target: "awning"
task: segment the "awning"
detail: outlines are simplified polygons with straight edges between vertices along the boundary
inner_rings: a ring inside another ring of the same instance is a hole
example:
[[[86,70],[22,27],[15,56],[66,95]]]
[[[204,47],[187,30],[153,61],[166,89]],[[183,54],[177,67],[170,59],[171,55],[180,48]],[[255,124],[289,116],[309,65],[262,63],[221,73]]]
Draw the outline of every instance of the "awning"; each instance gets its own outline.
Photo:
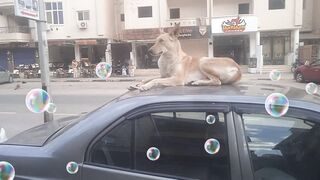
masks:
[[[316,39],[320,39],[320,34],[306,33],[301,33],[300,35],[300,39],[303,40],[309,40]]]

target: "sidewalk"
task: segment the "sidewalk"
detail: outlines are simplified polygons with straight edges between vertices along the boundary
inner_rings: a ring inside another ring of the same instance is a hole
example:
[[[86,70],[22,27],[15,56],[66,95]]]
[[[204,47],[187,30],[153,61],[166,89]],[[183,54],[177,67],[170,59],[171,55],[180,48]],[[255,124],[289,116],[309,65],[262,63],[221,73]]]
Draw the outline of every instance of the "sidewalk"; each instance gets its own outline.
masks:
[[[125,76],[112,76],[106,80],[104,80],[97,78],[52,78],[51,76],[50,81],[53,82],[137,82],[148,79],[160,77],[158,69],[137,69],[135,72],[135,76],[133,77]],[[269,80],[269,75],[268,73],[258,74],[251,74],[247,72],[244,72],[242,76],[243,81],[244,80]],[[23,79],[17,78],[13,80],[16,82],[40,82],[41,80],[40,78],[30,79]],[[282,73],[282,75],[281,79],[289,80],[293,79],[293,77],[292,73]]]

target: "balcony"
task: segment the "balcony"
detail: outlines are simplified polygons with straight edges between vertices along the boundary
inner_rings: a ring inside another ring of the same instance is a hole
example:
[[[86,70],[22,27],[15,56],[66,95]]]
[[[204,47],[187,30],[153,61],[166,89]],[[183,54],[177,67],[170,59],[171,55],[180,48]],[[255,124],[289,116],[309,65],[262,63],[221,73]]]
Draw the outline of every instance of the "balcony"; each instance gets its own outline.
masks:
[[[17,26],[15,27],[0,27],[0,43],[18,42],[30,42],[31,40],[31,33],[30,35],[31,30],[30,27],[26,26]]]
[[[14,0],[0,0],[0,8],[3,7],[14,6]]]

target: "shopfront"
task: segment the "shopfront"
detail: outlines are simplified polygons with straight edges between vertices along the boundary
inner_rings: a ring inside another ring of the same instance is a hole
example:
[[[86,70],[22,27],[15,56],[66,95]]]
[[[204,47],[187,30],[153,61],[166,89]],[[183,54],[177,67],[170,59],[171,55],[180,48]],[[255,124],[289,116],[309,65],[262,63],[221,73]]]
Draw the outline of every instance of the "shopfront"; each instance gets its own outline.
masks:
[[[272,31],[270,32],[261,32],[261,43],[263,47],[263,51],[264,65],[285,65],[288,60],[291,49],[291,35],[290,31]]]
[[[260,62],[262,60],[257,52],[261,52],[259,50],[260,40],[258,28],[258,21],[257,17],[253,16],[243,16],[239,17],[230,17],[214,18],[212,21],[212,29],[213,49],[213,53],[215,57],[229,57],[235,60],[238,64],[243,65],[249,65],[249,58],[257,58]]]

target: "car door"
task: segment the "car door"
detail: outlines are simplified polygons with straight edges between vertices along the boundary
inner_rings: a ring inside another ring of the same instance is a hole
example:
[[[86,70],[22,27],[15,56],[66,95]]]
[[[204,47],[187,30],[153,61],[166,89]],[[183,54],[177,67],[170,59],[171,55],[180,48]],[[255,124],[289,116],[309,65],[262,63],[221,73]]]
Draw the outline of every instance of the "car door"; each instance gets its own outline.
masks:
[[[312,63],[310,67],[310,80],[316,82],[320,82],[320,61],[315,61],[317,62]]]
[[[320,174],[318,170],[318,164],[320,160],[320,112],[317,112],[291,107],[286,115],[282,117],[276,118],[266,114],[263,106],[255,105],[238,105],[235,114],[236,128],[239,133],[240,140],[247,150],[244,156],[247,163],[241,165],[249,171],[253,172],[252,177],[256,180],[268,179],[273,180],[283,179],[290,180],[302,180],[306,179],[311,180],[316,180],[320,179]]]
[[[231,180],[240,179],[240,167],[238,155],[232,113],[231,115],[228,105],[217,106],[210,103],[202,106],[176,104],[164,107],[146,108],[137,110],[123,119],[118,121],[113,127],[108,128],[93,141],[88,150],[83,167],[82,179],[110,179],[114,180],[121,179],[198,179],[208,180],[206,179]]]

